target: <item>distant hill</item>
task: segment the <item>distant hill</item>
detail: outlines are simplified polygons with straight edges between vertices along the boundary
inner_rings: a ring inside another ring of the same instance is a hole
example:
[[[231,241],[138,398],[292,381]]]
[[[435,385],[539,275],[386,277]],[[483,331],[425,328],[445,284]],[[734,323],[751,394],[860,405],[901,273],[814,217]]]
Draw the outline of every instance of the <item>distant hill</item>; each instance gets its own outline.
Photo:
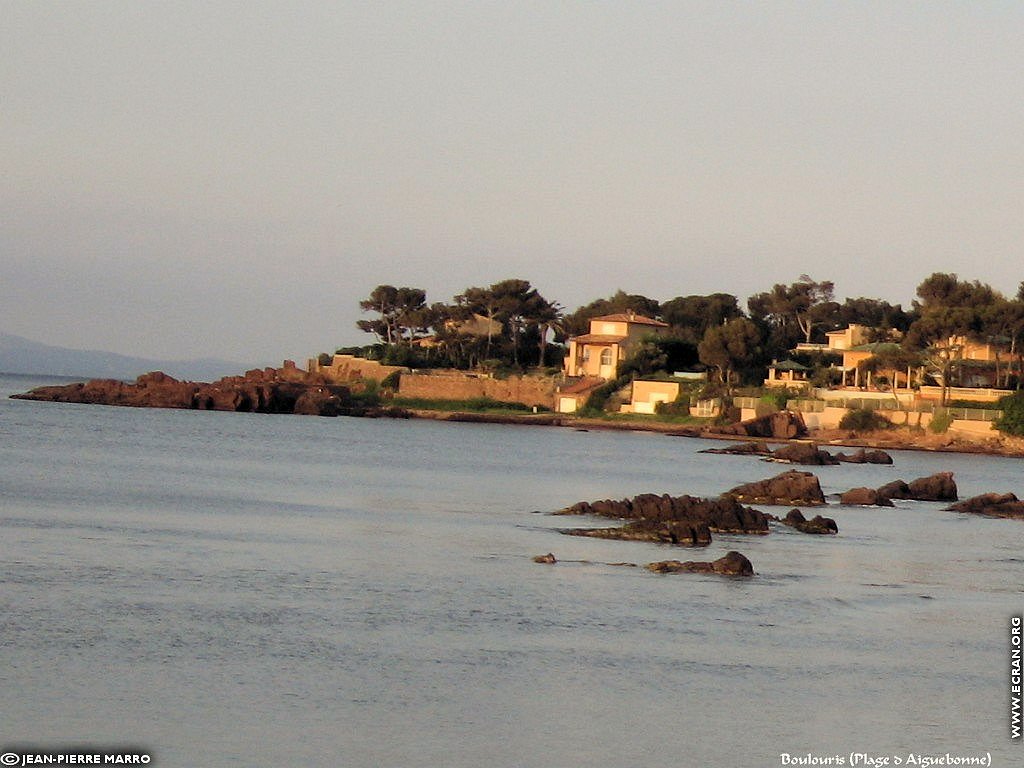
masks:
[[[260,366],[209,358],[190,360],[159,360],[127,356],[109,352],[71,349],[46,345],[22,337],[0,333],[0,373],[27,374],[89,378],[109,378],[131,380],[146,372],[160,370],[178,379],[209,382],[227,375],[241,374],[248,369]]]

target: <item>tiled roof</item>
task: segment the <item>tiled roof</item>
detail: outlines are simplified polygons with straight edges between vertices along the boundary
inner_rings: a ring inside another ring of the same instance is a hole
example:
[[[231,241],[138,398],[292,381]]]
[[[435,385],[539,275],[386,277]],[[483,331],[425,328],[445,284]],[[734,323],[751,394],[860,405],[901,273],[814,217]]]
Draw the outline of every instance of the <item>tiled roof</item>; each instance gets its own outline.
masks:
[[[559,390],[559,394],[566,395],[580,394],[597,387],[605,383],[604,379],[596,377],[584,377],[578,381],[562,386]]]
[[[572,337],[572,340],[578,343],[603,344],[613,344],[622,342],[628,336],[621,335],[585,334],[580,336]]]
[[[610,315],[592,318],[591,321],[623,322],[661,327],[668,327],[668,324],[645,316],[626,313],[618,313]]]

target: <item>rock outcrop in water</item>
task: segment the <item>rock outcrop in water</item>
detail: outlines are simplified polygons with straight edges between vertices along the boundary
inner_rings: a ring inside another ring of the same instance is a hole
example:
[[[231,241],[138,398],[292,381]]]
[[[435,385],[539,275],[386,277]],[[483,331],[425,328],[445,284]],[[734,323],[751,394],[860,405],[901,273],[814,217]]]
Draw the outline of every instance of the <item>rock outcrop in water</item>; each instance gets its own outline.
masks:
[[[738,486],[723,494],[723,497],[731,498],[743,503],[790,506],[816,506],[825,504],[825,499],[817,477],[809,472],[790,470],[772,478]]]
[[[562,533],[569,535],[621,540],[646,541],[684,546],[706,546],[712,542],[712,532],[735,534],[768,534],[768,519],[762,512],[742,505],[731,499],[706,499],[698,497],[643,494],[631,499],[582,502],[554,513],[560,515],[590,515],[628,521],[624,525],[608,528],[580,528],[562,529]]]
[[[833,535],[838,533],[838,528],[834,519],[817,515],[809,521],[799,509],[793,509],[783,518],[777,519],[781,523],[804,533],[819,535]]]
[[[180,381],[161,372],[152,372],[141,376],[133,383],[107,379],[101,379],[61,386],[44,386],[13,398],[29,400],[121,406],[329,416],[346,415],[373,415],[352,398],[351,388],[330,384],[320,375],[312,375],[287,364],[282,369],[254,369],[241,376],[225,377],[213,383]]]
[[[883,450],[866,450],[862,448],[851,454],[846,454],[842,452],[836,454],[835,457],[839,462],[845,463],[891,465],[893,462],[892,456]]]
[[[636,520],[620,526],[603,528],[578,528],[562,529],[562,533],[567,535],[615,540],[640,541],[669,544],[677,546],[696,547],[708,546],[712,540],[711,532],[707,524],[684,521],[664,520]]]
[[[834,455],[813,443],[797,442],[773,450],[764,442],[747,442],[721,448],[704,449],[700,453],[749,456],[759,456],[768,461],[811,466],[832,466],[843,462],[848,463],[893,464],[893,458],[883,450],[867,450],[861,449],[851,454],[838,453]]]
[[[752,564],[747,557],[736,551],[730,551],[723,557],[711,562],[669,560],[649,563],[646,567],[650,570],[657,573],[711,573],[734,576],[753,576],[754,572]]]
[[[626,520],[644,520],[654,522],[684,522],[693,524],[704,523],[712,532],[725,533],[768,533],[767,517],[759,511],[742,505],[735,500],[726,498],[708,499],[685,495],[677,496],[650,494],[642,494],[630,499],[581,502],[554,513],[558,515],[589,515]]]
[[[873,489],[865,487],[857,487],[849,490],[840,495],[840,504],[851,506],[881,506],[890,507],[894,506],[890,498],[884,495],[880,489]]]
[[[927,501],[956,501],[958,492],[952,473],[944,472],[915,480],[908,484],[902,480],[895,480],[876,489],[862,487],[850,489],[841,495],[840,502],[845,505],[878,506],[893,507],[892,499]]]
[[[725,455],[756,456],[764,457],[772,455],[772,451],[767,444],[760,442],[748,442],[744,443],[738,443],[724,447],[718,448],[710,448],[699,451],[699,453]]]
[[[723,427],[709,428],[709,433],[724,435],[782,439],[790,439],[803,437],[807,435],[806,425],[801,415],[797,412],[781,411]]]
[[[793,443],[774,450],[768,457],[768,461],[813,466],[822,466],[839,465],[839,460],[827,451],[821,449],[813,443]]]
[[[1019,519],[1024,519],[1024,503],[1014,493],[986,493],[960,501],[946,508],[951,511],[974,514],[991,517]]]
[[[958,491],[952,472],[942,472],[912,481],[908,486],[910,498],[922,501],[956,501],[958,497]]]

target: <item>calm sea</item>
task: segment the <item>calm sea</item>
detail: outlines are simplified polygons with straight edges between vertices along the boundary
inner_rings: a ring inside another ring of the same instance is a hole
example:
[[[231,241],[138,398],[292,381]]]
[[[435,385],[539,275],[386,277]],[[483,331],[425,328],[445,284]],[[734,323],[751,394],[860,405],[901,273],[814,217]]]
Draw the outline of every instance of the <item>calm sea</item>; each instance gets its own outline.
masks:
[[[837,537],[815,537],[779,530],[766,537],[717,536],[710,549],[694,552],[646,544],[570,538],[556,532],[567,520],[540,514],[583,500],[659,492],[711,495],[782,470],[754,459],[699,454],[703,441],[648,434],[527,427],[130,409],[11,401],[5,396],[43,382],[21,377],[0,379],[0,745],[132,745],[151,750],[159,766],[629,766],[781,766],[783,755],[992,755],[992,766],[1018,765],[1024,746],[1009,741],[1009,621],[1024,608],[1024,522],[962,516],[928,503],[900,502],[895,510],[829,507],[841,530]],[[986,491],[1024,492],[1021,460],[896,452],[894,467],[844,465],[817,470],[826,493],[951,470],[964,497]],[[747,554],[759,575],[749,581],[693,575],[662,576],[605,563],[718,557],[732,548]],[[539,566],[530,557],[551,551],[560,559],[595,561]]]

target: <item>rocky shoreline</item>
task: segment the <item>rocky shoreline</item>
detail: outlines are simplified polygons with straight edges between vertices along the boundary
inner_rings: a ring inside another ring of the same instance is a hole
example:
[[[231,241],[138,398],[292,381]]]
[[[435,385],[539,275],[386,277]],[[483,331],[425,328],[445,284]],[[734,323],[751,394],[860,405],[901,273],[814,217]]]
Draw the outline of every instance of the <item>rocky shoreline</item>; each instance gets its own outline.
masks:
[[[43,387],[10,396],[15,399],[124,406],[334,416],[354,416],[416,418],[458,422],[568,427],[580,430],[619,430],[653,432],[671,436],[753,443],[755,452],[776,453],[768,445],[822,445],[865,449],[908,450],[1024,457],[1024,439],[995,434],[980,441],[904,428],[868,433],[856,433],[845,430],[801,431],[792,414],[785,412],[720,429],[707,426],[682,428],[677,424],[640,419],[601,419],[554,413],[490,413],[410,409],[368,405],[353,393],[353,387],[336,384],[317,374],[310,374],[288,363],[282,368],[257,369],[209,383],[180,381],[159,371],[145,374],[132,383],[109,379],[96,379],[83,383]]]
[[[353,396],[350,388],[330,383],[324,379],[287,366],[281,369],[252,370],[241,376],[225,377],[211,383],[181,381],[161,372],[147,373],[131,383],[112,379],[96,379],[83,383],[40,387],[25,393],[12,395],[12,399],[117,406],[325,416],[351,415],[356,416],[390,415],[409,417],[407,412],[384,413],[385,409],[369,408]]]

